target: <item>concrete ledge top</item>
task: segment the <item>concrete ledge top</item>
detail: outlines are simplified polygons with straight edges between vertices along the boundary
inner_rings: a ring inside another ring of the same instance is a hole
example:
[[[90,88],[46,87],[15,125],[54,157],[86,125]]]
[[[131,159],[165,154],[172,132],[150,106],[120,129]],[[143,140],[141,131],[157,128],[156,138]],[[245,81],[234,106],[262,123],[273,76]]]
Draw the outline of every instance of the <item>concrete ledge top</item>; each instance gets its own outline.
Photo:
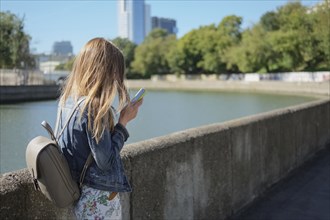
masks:
[[[121,152],[123,157],[135,156],[147,152],[155,150],[159,150],[190,139],[203,136],[206,134],[218,133],[220,131],[249,124],[278,116],[299,111],[300,110],[314,106],[326,104],[330,102],[330,99],[319,99],[321,100],[312,101],[310,102],[275,110],[250,116],[240,118],[224,122],[216,123],[188,129],[181,131],[176,132],[166,135],[130,144],[125,146]]]

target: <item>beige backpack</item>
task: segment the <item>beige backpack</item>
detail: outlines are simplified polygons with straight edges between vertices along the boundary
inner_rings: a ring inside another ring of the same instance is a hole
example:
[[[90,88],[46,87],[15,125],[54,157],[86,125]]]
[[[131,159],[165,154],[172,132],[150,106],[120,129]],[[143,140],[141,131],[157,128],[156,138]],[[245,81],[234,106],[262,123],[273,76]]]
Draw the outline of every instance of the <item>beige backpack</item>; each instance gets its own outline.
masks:
[[[45,120],[40,124],[47,130],[50,135],[51,139],[41,136],[36,137],[29,142],[26,151],[26,160],[28,169],[32,176],[34,185],[36,190],[40,191],[51,201],[58,207],[65,208],[73,205],[80,197],[80,189],[87,169],[93,160],[92,154],[90,154],[86,162],[80,177],[79,186],[72,178],[67,161],[60,148],[57,141],[68,124],[73,114],[79,105],[84,100],[80,100],[76,105],[72,111],[58,136],[56,138],[50,125]],[[58,114],[57,121],[57,125],[58,125],[60,114]]]

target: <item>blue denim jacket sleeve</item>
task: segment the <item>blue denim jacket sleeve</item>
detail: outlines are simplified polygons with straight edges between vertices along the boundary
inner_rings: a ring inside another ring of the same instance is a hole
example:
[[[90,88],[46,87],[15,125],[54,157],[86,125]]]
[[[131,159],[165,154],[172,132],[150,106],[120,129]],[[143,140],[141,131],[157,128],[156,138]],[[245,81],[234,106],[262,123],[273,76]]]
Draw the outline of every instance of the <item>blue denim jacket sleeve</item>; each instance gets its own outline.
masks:
[[[98,143],[96,141],[91,132],[87,130],[87,138],[95,161],[97,165],[101,170],[106,171],[110,170],[115,162],[116,157],[120,157],[120,152],[124,145],[124,142],[128,139],[129,135],[125,127],[119,123],[114,127],[114,131],[111,133],[107,128],[104,132],[101,138]]]

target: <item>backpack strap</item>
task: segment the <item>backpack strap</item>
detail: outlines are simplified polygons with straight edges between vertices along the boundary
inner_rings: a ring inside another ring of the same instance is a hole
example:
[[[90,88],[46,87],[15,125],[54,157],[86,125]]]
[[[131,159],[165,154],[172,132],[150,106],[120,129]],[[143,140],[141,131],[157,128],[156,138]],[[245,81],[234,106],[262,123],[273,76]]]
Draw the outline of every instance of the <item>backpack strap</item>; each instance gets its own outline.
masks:
[[[50,136],[52,140],[56,142],[57,143],[54,133],[51,127],[46,121],[42,121],[41,125],[46,129]]]
[[[56,133],[57,135],[58,126],[59,128],[59,123],[62,113],[61,109],[59,107],[59,113],[58,111],[57,117],[55,129],[55,132],[53,132],[53,130],[49,124],[45,121],[42,121],[41,125],[46,129],[50,136],[52,140],[56,142],[58,145],[57,139],[61,136],[73,115],[75,111],[78,107],[80,104],[85,98],[83,98],[77,102],[70,114],[59,135],[55,136]]]
[[[89,166],[93,161],[93,158],[92,153],[90,153],[85,163],[82,171],[80,176],[79,183],[79,187],[82,188],[83,181],[87,170]]]
[[[72,110],[68,118],[67,119],[67,120],[61,130],[59,134],[57,135],[56,140],[60,139],[59,138],[63,133],[65,129],[73,115],[76,110],[80,104],[81,102],[85,100],[85,98],[81,98],[76,104]],[[57,134],[57,132],[59,125],[59,121],[62,115],[62,111],[60,108],[60,112],[57,117],[56,127],[55,134]]]
[[[85,162],[85,163],[82,171],[80,175],[79,184],[80,189],[82,186],[85,175],[88,168],[93,161],[93,157],[91,152]],[[63,134],[64,130],[67,126],[74,113],[78,107],[81,103],[81,102],[85,100],[85,98],[81,98],[76,104],[69,116],[66,122],[60,132],[57,136],[56,140],[58,140],[61,135]],[[59,121],[62,115],[62,111],[60,108],[60,110],[57,117],[56,128],[55,133],[56,135],[59,125]]]
[[[57,116],[55,131],[55,133],[54,135],[54,133],[50,125],[45,121],[44,121],[41,123],[43,127],[47,130],[53,141],[57,143],[56,144],[61,152],[61,150],[57,140],[63,133],[73,115],[76,110],[81,103],[81,102],[85,100],[85,98],[83,98],[79,100],[74,107],[65,123],[57,137],[55,135],[56,133],[57,134],[58,129],[60,120],[62,115],[62,111],[60,107],[59,108]],[[79,183],[80,189],[82,186],[82,184],[87,170],[90,165],[93,161],[93,158],[92,153],[90,153],[85,163],[82,171],[80,176]]]

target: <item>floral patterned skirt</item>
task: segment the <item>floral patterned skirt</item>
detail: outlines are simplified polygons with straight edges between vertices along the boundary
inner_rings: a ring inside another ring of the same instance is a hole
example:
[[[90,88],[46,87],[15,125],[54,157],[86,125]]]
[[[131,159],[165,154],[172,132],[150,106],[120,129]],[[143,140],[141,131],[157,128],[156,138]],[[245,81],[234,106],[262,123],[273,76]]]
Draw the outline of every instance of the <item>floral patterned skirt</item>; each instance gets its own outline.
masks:
[[[114,198],[110,200],[109,195],[110,197],[111,192],[95,189],[87,186],[83,186],[82,189],[80,198],[74,208],[74,212],[77,219],[81,220],[84,219],[90,219],[99,220],[103,219],[110,220],[122,220],[121,206],[119,197],[119,193]]]

